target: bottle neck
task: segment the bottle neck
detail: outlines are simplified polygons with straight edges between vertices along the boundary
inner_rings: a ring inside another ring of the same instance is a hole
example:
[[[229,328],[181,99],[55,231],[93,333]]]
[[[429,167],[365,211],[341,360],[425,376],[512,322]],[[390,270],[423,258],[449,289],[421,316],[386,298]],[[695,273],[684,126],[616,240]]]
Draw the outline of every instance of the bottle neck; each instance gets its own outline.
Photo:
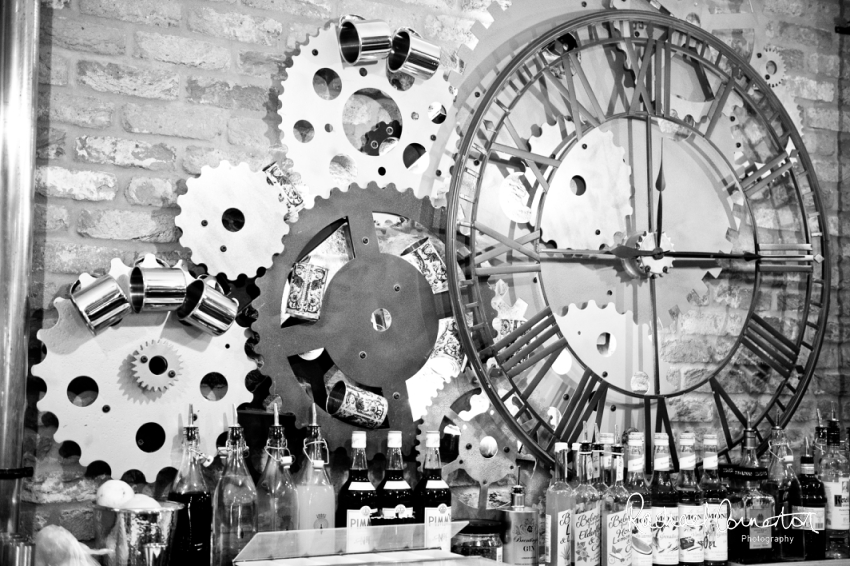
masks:
[[[202,461],[203,456],[200,450],[200,440],[197,427],[185,427],[184,432],[183,454],[180,468],[175,478],[173,486],[173,491],[181,493],[198,491],[207,492],[206,486],[202,472]]]
[[[434,475],[433,472],[437,472],[441,475],[442,467],[441,460],[438,447],[431,447],[427,449],[424,465],[424,468],[426,475]]]
[[[243,434],[243,430],[241,426],[232,426],[230,430],[228,438],[228,455],[225,468],[225,473],[231,473],[238,472],[247,474],[247,470],[245,466],[244,454],[246,448]]]
[[[591,452],[579,452],[579,458],[578,469],[577,471],[579,484],[591,484],[593,473],[593,457]]]
[[[351,471],[367,471],[368,467],[365,449],[361,448],[356,448],[353,452],[353,458],[351,467]]]
[[[621,487],[624,485],[623,462],[623,457],[622,453],[614,452],[611,458],[611,480],[614,487]]]
[[[386,468],[387,476],[391,479],[401,479],[403,474],[403,460],[400,448],[389,448],[387,470]]]
[[[566,477],[565,473],[567,462],[567,450],[562,450],[556,453],[555,463],[553,467],[553,483],[566,482]]]
[[[671,461],[669,447],[666,445],[657,445],[653,457],[653,475],[657,476],[660,474],[669,474],[671,467]]]
[[[701,484],[709,484],[720,483],[718,468],[718,456],[716,446],[705,446],[703,458],[703,470],[700,481]]]
[[[627,458],[626,483],[630,485],[637,485],[645,483],[645,478],[644,457],[642,447],[638,446],[627,446]]]

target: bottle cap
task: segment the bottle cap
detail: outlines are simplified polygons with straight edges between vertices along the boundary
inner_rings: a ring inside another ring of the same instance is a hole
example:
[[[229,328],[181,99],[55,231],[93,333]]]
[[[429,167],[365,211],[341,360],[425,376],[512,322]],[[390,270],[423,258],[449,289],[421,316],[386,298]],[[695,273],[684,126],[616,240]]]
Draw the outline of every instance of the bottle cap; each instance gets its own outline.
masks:
[[[584,442],[580,443],[578,451],[582,454],[591,454],[591,450],[592,446],[590,442]]]
[[[668,440],[668,436],[666,433],[660,432],[654,434],[654,439],[655,443],[657,443],[661,442],[666,443]]]
[[[521,485],[516,485],[512,487],[511,494],[511,506],[515,508],[521,508],[525,507],[525,488]]]
[[[281,458],[281,461],[284,466],[291,466],[293,459],[291,456],[285,456]]]
[[[615,454],[621,454],[623,453],[623,449],[622,445],[616,444],[610,447],[611,452]]]
[[[402,444],[402,435],[401,431],[389,431],[388,436],[388,448],[401,448]]]
[[[614,445],[614,433],[599,433],[599,442],[604,445]]]
[[[366,449],[366,431],[353,431],[352,434],[352,449]]]
[[[440,448],[440,435],[439,431],[426,431],[426,448]]]
[[[713,433],[703,435],[703,445],[708,446],[714,446],[716,447],[718,443],[718,439],[717,435]]]
[[[572,444],[572,451],[577,453],[580,449],[580,443],[576,442]]]
[[[320,460],[312,460],[312,467],[315,469],[319,468],[323,468],[325,464],[324,460],[318,459]]]
[[[556,442],[554,446],[554,452],[557,453],[563,451],[568,451],[569,449],[569,444],[565,442]]]
[[[693,433],[689,432],[684,432],[680,434],[680,444],[683,446],[692,446],[695,441],[695,437]]]

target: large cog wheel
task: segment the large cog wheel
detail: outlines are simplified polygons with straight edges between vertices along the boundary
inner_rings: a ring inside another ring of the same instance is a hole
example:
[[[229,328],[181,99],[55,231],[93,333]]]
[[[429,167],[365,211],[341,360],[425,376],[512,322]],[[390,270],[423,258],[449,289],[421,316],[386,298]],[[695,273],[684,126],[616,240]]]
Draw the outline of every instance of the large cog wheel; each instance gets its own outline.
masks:
[[[362,189],[355,186],[348,191],[332,190],[328,198],[317,199],[313,208],[302,211],[299,220],[292,224],[285,251],[275,258],[274,265],[257,282],[261,294],[253,303],[259,316],[252,327],[261,337],[255,351],[263,357],[263,368],[275,378],[271,393],[281,396],[284,410],[294,414],[297,422],[307,422],[313,402],[319,406],[318,419],[331,451],[345,446],[354,427],[332,417],[324,411],[327,395],[324,375],[297,375],[292,363],[300,364],[298,354],[323,349],[338,369],[350,380],[364,387],[379,390],[388,401],[388,427],[403,432],[405,454],[412,450],[416,427],[411,411],[406,381],[415,376],[427,361],[437,338],[440,319],[452,315],[447,293],[434,294],[425,277],[412,265],[397,255],[406,244],[390,241],[382,242],[375,225],[373,213],[386,213],[414,221],[432,236],[442,239],[445,229],[443,211],[432,207],[428,200],[416,198],[412,191],[401,192],[372,186]],[[319,321],[309,323],[288,322],[281,328],[281,316],[287,282],[294,264],[310,254],[320,243],[347,223],[353,257],[336,272],[326,285]],[[385,331],[379,331],[372,325],[372,313],[378,309],[387,309],[393,322]],[[381,448],[374,443],[366,448],[370,459]]]
[[[133,355],[131,365],[133,374],[141,387],[151,391],[162,391],[166,389],[177,379],[182,375],[182,365],[179,353],[167,342],[163,340],[146,341]]]
[[[245,162],[235,166],[225,161],[216,167],[203,166],[200,177],[187,180],[188,192],[176,198],[182,212],[175,218],[175,223],[182,231],[180,244],[191,250],[193,262],[206,265],[210,274],[224,273],[229,280],[236,280],[241,273],[253,278],[259,268],[271,266],[273,256],[283,250],[282,239],[289,229],[284,219],[287,210],[285,197],[282,191],[268,184],[265,173],[251,170]]]
[[[245,376],[257,366],[244,351],[249,332],[236,324],[218,338],[180,323],[175,313],[139,312],[94,337],[87,329],[72,303],[62,297],[53,301],[60,317],[52,328],[39,330],[38,335],[46,350],[43,360],[32,367],[32,374],[46,381],[47,391],[38,404],[39,410],[53,412],[60,422],[54,437],[56,442],[73,441],[81,447],[80,464],[85,466],[95,461],[107,462],[115,479],[130,470],[139,470],[150,483],[164,467],[179,467],[182,452],[182,429],[188,404],[192,404],[199,417],[195,423],[200,429],[202,452],[215,455],[217,438],[230,422],[233,406],[250,402],[253,395],[245,388]],[[140,344],[163,344],[180,355],[182,368],[165,390],[154,390],[141,386],[134,373],[133,361]],[[114,258],[109,273],[127,291],[132,267]],[[94,380],[94,398],[70,400],[78,380]],[[201,386],[211,380],[218,386],[214,401],[205,396]],[[144,267],[158,267],[154,257],[149,254],[140,264]],[[84,274],[80,282],[86,286],[93,278]]]
[[[363,186],[376,181],[383,186],[393,183],[399,191],[414,187],[418,195],[422,195],[423,178],[433,174],[436,163],[431,163],[432,136],[436,137],[453,103],[453,95],[447,82],[438,74],[427,80],[416,79],[406,90],[397,89],[389,82],[384,64],[353,66],[343,64],[339,52],[336,25],[330,25],[309,36],[287,70],[287,77],[282,83],[280,128],[287,146],[287,157],[293,161],[293,170],[316,195],[327,198],[332,188],[346,189],[352,184]],[[402,133],[395,148],[380,155],[370,155],[352,144],[346,135],[343,119],[347,104],[352,96],[365,90],[381,92],[396,104],[401,121]],[[316,75],[322,78],[333,77],[326,96],[319,95],[313,86]]]

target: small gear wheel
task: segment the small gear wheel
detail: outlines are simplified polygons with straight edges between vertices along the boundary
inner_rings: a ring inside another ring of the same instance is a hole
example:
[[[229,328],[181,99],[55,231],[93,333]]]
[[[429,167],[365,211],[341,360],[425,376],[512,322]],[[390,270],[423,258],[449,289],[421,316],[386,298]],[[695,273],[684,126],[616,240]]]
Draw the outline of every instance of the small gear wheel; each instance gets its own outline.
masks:
[[[372,131],[365,133],[365,151],[368,155],[377,156],[389,151],[396,145],[401,134],[401,126],[398,120],[394,120],[390,122],[381,122],[374,127]]]
[[[293,170],[315,194],[326,198],[333,188],[347,189],[352,184],[363,186],[375,181],[382,186],[393,184],[400,192],[411,187],[421,195],[420,186],[424,178],[432,174],[430,150],[453,102],[454,96],[449,85],[439,72],[427,80],[417,79],[404,91],[389,80],[384,65],[351,66],[343,64],[340,56],[336,24],[321,29],[300,46],[300,53],[294,56],[286,78],[282,83],[280,128],[287,146],[287,157],[293,161]],[[399,122],[403,132],[394,148],[379,155],[371,155],[348,138],[345,117],[357,112],[366,98],[372,99]]]
[[[753,65],[757,72],[767,83],[772,88],[779,86],[784,81],[786,73],[786,66],[783,55],[774,48],[769,46],[755,54],[753,60]]]
[[[665,256],[659,259],[649,256],[640,256],[636,260],[637,267],[653,278],[661,277],[668,273],[673,267],[673,259],[669,257]],[[645,231],[636,238],[635,248],[642,251],[653,251],[656,247],[656,235]],[[669,237],[665,233],[661,233],[661,249],[665,251],[673,251],[673,244]]]
[[[245,162],[235,166],[225,161],[216,167],[203,166],[200,177],[187,180],[187,193],[176,198],[182,212],[175,218],[175,223],[182,231],[179,244],[191,250],[193,262],[206,265],[208,272],[212,274],[224,273],[229,280],[236,280],[241,273],[253,278],[260,267],[269,267],[275,255],[283,250],[282,239],[289,230],[284,218],[287,211],[285,195],[267,182],[265,173],[252,171]]]
[[[162,391],[168,388],[181,374],[182,367],[179,353],[167,342],[163,340],[147,341],[133,354],[133,359],[131,363],[133,373],[140,386],[151,391]]]

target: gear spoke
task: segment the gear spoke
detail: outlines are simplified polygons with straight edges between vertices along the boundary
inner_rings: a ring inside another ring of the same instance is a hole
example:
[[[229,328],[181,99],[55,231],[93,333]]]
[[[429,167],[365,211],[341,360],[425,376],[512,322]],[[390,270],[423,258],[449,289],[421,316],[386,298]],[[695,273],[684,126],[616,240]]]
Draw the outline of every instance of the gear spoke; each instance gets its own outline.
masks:
[[[366,213],[359,212],[348,217],[349,232],[354,250],[355,257],[363,257],[376,255],[380,252],[372,212]]]
[[[285,338],[281,343],[281,348],[286,356],[292,356],[316,350],[324,347],[327,335],[320,324],[305,322],[282,328]]]

